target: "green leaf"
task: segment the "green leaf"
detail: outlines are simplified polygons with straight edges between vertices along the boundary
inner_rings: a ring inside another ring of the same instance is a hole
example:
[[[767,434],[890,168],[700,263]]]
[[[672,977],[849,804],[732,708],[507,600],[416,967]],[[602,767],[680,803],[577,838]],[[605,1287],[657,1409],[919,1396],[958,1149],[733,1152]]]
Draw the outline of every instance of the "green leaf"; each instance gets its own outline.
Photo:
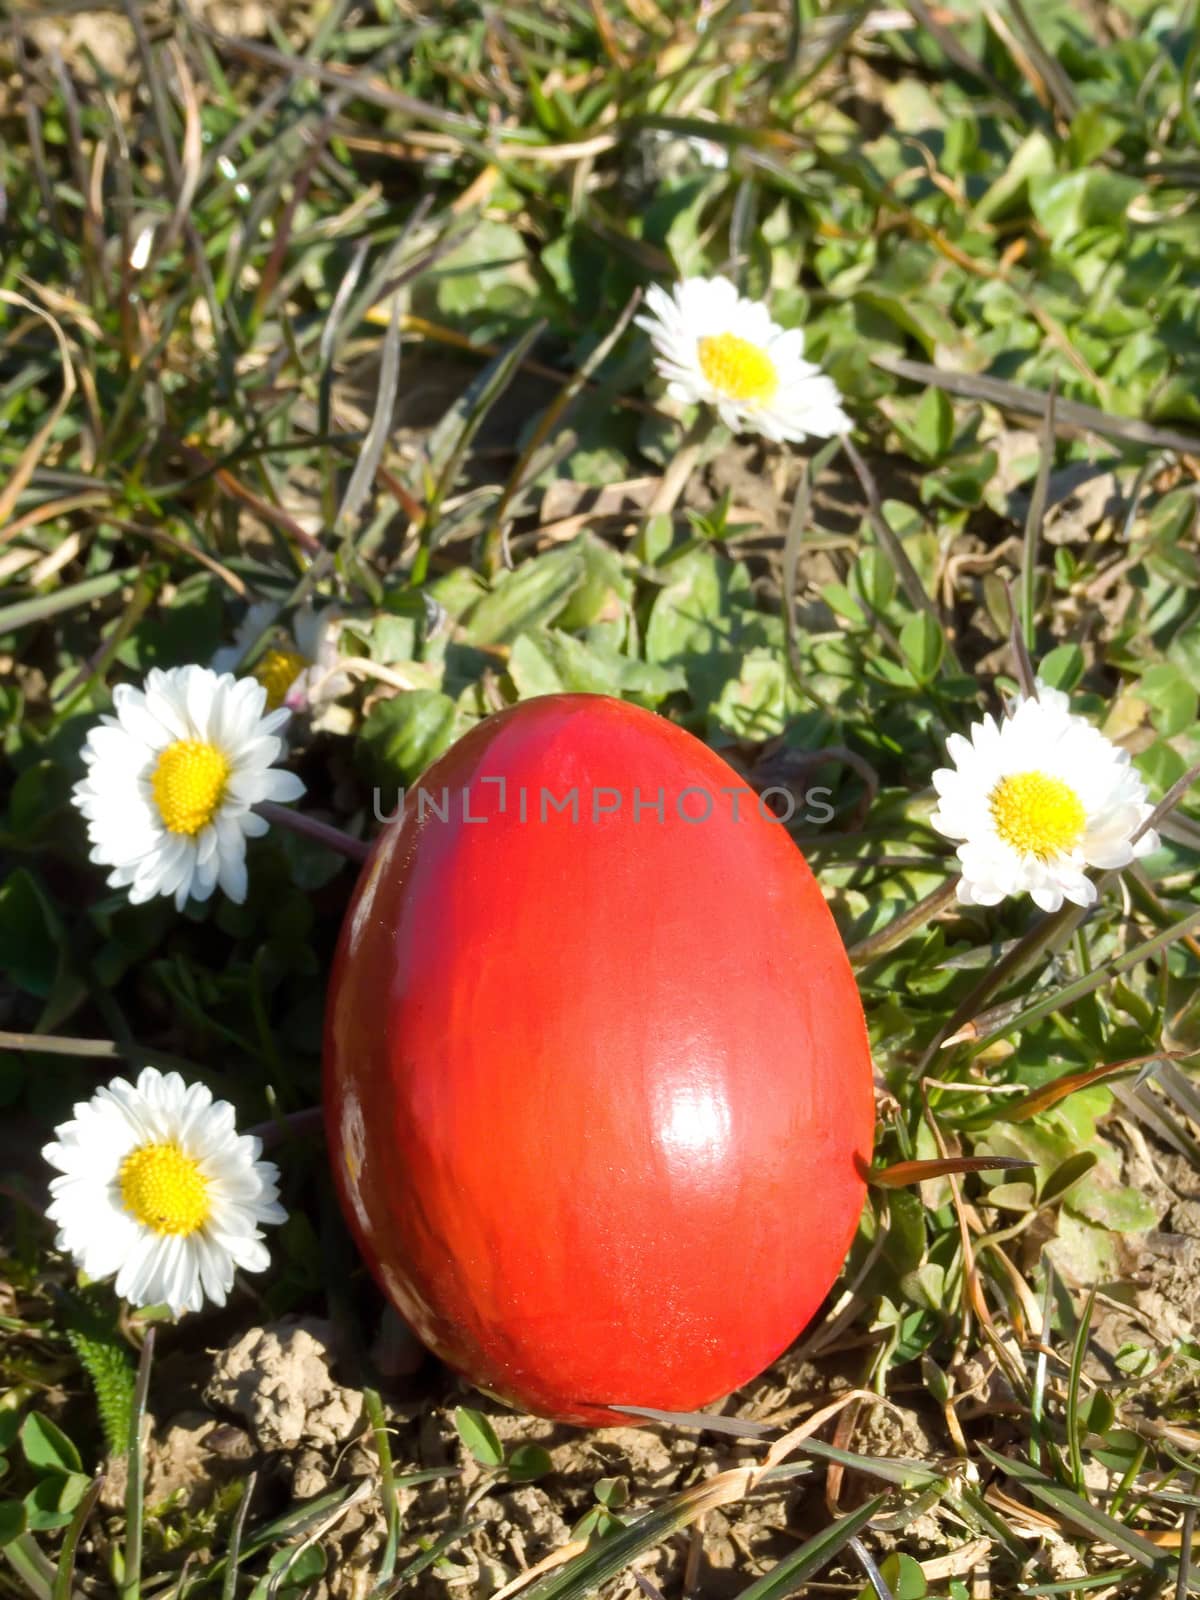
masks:
[[[995,180],[974,207],[973,217],[978,222],[993,221],[1020,209],[1026,197],[1030,180],[1054,173],[1056,166],[1055,147],[1041,130],[1032,133],[1019,145]]]
[[[8,811],[9,825],[14,833],[24,836],[34,836],[44,825],[48,817],[66,800],[70,785],[69,777],[62,767],[52,761],[39,761],[24,770],[12,785]]]
[[[879,1495],[867,1501],[853,1512],[832,1524],[781,1561],[767,1574],[740,1592],[738,1600],[782,1600],[821,1570],[859,1533],[882,1506],[885,1496]]]
[[[41,1479],[30,1493],[26,1495],[24,1503],[28,1528],[33,1531],[44,1531],[64,1526],[70,1521],[72,1513],[89,1486],[90,1480],[81,1473],[50,1473]]]
[[[618,1510],[626,1505],[629,1497],[628,1482],[623,1476],[610,1476],[598,1480],[594,1487],[594,1496],[599,1504],[610,1510]]]
[[[629,658],[608,644],[586,642],[556,629],[538,628],[523,635],[512,645],[508,665],[509,674],[521,700],[559,691],[617,695],[636,695],[653,703],[687,686],[683,669]]]
[[[874,546],[868,546],[860,552],[852,570],[852,581],[857,591],[876,612],[885,612],[893,599],[896,587],[895,569],[882,551]],[[861,623],[864,619],[861,609],[854,604],[854,615],[848,619]],[[840,609],[827,594],[827,602],[835,609]],[[827,586],[840,591],[840,585]]]
[[[443,257],[434,270],[425,276],[425,281],[436,286],[436,309],[451,318],[472,317],[478,320],[482,312],[503,312],[512,318],[526,313],[537,289],[530,269],[524,237],[512,224],[483,218],[475,223],[461,245]]]
[[[1132,1232],[1154,1228],[1158,1219],[1158,1213],[1147,1197],[1139,1190],[1130,1187],[1108,1188],[1095,1180],[1074,1189],[1066,1202],[1070,1209],[1090,1221],[1115,1232]]]
[[[74,1444],[58,1426],[40,1413],[31,1412],[26,1417],[19,1433],[26,1460],[30,1466],[38,1470],[69,1473],[82,1471],[82,1461]]]
[[[43,999],[51,993],[58,972],[64,935],[58,918],[40,884],[26,868],[20,867],[10,871],[0,886],[0,971],[5,972],[16,986]]]
[[[532,1482],[549,1475],[554,1471],[554,1462],[548,1450],[538,1444],[522,1444],[513,1449],[507,1461],[506,1475],[515,1482]]]
[[[251,1591],[249,1600],[273,1600],[277,1597],[294,1596],[299,1600],[326,1571],[327,1557],[325,1549],[319,1544],[313,1544],[299,1551],[289,1547],[275,1552],[268,1562],[267,1571]]]
[[[1125,124],[1096,104],[1082,107],[1072,120],[1067,143],[1068,159],[1073,167],[1083,168],[1092,164],[1112,146],[1125,130]]]
[[[914,441],[925,458],[931,461],[939,460],[949,449],[954,437],[954,413],[952,403],[943,389],[930,387],[925,392],[917,409],[911,430]]]
[[[711,654],[731,635],[733,606],[738,602],[748,603],[750,584],[745,567],[728,561],[705,547],[679,557],[663,570],[666,582],[655,598],[646,631],[645,648],[648,660],[663,663],[686,663],[692,658]]]
[[[25,1532],[27,1527],[27,1517],[25,1505],[20,1501],[2,1501],[0,1505],[0,1549],[8,1544]]]
[[[1069,692],[1076,687],[1082,677],[1085,665],[1083,650],[1076,644],[1064,644],[1051,650],[1043,657],[1037,670],[1038,677],[1049,687]]]
[[[1144,190],[1137,180],[1100,168],[1091,168],[1061,176],[1036,177],[1030,184],[1030,200],[1035,217],[1049,235],[1054,249],[1059,250],[1086,228],[1120,222],[1132,200]]]
[[[546,553],[501,576],[491,591],[476,604],[466,619],[465,626],[469,640],[477,645],[493,645],[513,642],[530,629],[554,621],[588,577],[587,567],[579,550],[564,549]]]
[[[569,631],[588,627],[613,610],[624,610],[631,595],[633,586],[617,553],[592,534],[585,534],[569,548],[577,550],[583,562],[584,577],[557,618],[558,626]]]
[[[201,572],[183,580],[175,590],[169,602],[161,604],[136,627],[118,654],[121,661],[143,673],[151,667],[169,668],[195,662],[208,662],[220,644],[222,616],[220,584],[209,574]]]
[[[784,659],[778,651],[764,648],[748,651],[742,659],[738,677],[726,682],[710,711],[711,721],[741,739],[762,743],[784,732],[791,707],[788,694],[789,682]]]
[[[829,582],[822,586],[821,594],[824,601],[833,611],[855,625],[861,627],[866,623],[866,614],[855,598],[845,586],[836,582]]]
[[[909,1555],[899,1552],[893,1552],[880,1564],[880,1575],[888,1587],[893,1600],[925,1600],[928,1590],[924,1573],[919,1562]],[[859,1593],[857,1600],[880,1600],[874,1584],[869,1582]]]
[[[1182,732],[1196,721],[1200,700],[1197,688],[1173,662],[1163,661],[1149,667],[1138,682],[1137,695],[1149,705],[1151,722],[1161,735],[1168,738]]]
[[[1096,1166],[1099,1159],[1098,1152],[1091,1150],[1075,1152],[1059,1165],[1047,1178],[1038,1196],[1038,1205],[1046,1205],[1060,1197]],[[992,1191],[990,1198],[997,1204],[996,1191]]]
[[[478,1411],[464,1407],[457,1407],[454,1413],[454,1424],[462,1442],[473,1457],[485,1467],[499,1468],[504,1463],[504,1449],[489,1419]]]
[[[901,629],[899,641],[903,652],[916,677],[923,683],[929,683],[935,676],[944,654],[945,642],[942,630],[936,619],[925,612],[909,619]]]
[[[456,703],[438,690],[418,689],[401,693],[374,706],[364,724],[359,737],[360,746],[377,781],[382,784],[409,787],[449,746],[455,738],[457,715]]]

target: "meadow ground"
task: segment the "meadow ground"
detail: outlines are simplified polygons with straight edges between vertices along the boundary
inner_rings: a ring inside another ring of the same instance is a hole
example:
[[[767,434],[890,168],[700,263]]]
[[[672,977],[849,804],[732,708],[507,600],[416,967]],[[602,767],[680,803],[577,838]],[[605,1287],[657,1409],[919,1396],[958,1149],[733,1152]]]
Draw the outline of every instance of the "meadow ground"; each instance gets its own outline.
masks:
[[[1200,808],[1188,778],[1200,756],[1200,200],[1196,11],[1180,2],[700,3],[653,0],[128,5],[103,11],[18,0],[0,40],[0,849],[0,1163],[5,1220],[0,1314],[0,1594],[73,1597],[496,1595],[809,1596],[1166,1596],[1193,1593],[1200,1434]],[[878,1073],[876,1176],[844,1276],[798,1345],[703,1429],[692,1418],[594,1434],[550,1426],[482,1400],[412,1346],[346,1242],[316,1128],[324,980],[355,870],[329,843],[276,826],[250,846],[247,899],[134,904],[94,866],[71,794],[84,740],[121,683],[228,652],[248,672],[298,652],[289,630],[308,602],[338,605],[333,695],[313,694],[288,731],[306,814],[360,840],[375,834],[372,792],[390,798],[487,711],[558,688],[612,693],[660,711],[722,750],[755,787],[828,788],[833,820],[794,828],[834,911],[860,981]],[[269,1232],[270,1268],[241,1278],[227,1305],[181,1319],[123,1304],[54,1249],[42,1145],[98,1083],[151,1063],[207,1084],[267,1139],[290,1217]],[[1158,849],[1101,879],[1094,908],[959,905],[953,844],[930,824],[946,744],[1023,685],[1029,661],[1132,758],[1160,809]],[[838,385],[854,427],[845,441],[777,445],[671,401],[632,316],[649,285],[722,272],[769,306]]]

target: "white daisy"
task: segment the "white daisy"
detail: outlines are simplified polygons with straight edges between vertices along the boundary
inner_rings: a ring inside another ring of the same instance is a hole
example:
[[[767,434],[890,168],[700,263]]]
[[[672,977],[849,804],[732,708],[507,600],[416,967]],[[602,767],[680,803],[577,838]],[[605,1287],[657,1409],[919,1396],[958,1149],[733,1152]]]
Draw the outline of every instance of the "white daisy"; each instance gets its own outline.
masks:
[[[786,330],[774,323],[765,304],[741,297],[732,281],[721,277],[684,279],[671,294],[656,284],[646,292],[647,314],[636,321],[649,333],[657,354],[656,366],[672,397],[686,404],[705,403],[715,406],[723,422],[733,431],[752,429],[777,442],[844,433],[851,427],[836,386],[817,366],[803,359],[804,335],[801,329]]]
[[[234,1108],[200,1084],[186,1085],[180,1075],[146,1067],[133,1085],[120,1077],[74,1108],[74,1118],[56,1129],[56,1140],[45,1147],[42,1155],[61,1175],[52,1180],[48,1216],[58,1227],[56,1247],[71,1254],[84,1273],[94,1281],[116,1275],[116,1292],[135,1306],[166,1304],[174,1314],[200,1309],[206,1299],[223,1306],[237,1269],[261,1272],[270,1261],[259,1225],[281,1223],[287,1215],[278,1201],[278,1168],[260,1159],[261,1140],[236,1133]]]
[[[730,162],[728,150],[720,142],[694,135],[678,135],[669,129],[650,129],[648,142],[654,152],[660,156],[664,164],[672,160],[678,152],[684,161],[693,160],[699,165],[714,171],[726,171]]]
[[[286,709],[264,715],[265,687],[252,679],[238,679],[195,665],[166,671],[151,669],[143,691],[123,684],[114,691],[114,713],[91,730],[82,752],[89,773],[74,788],[73,801],[87,819],[92,861],[114,868],[107,880],[112,887],[128,887],[131,902],[142,903],[159,894],[172,895],[179,910],[189,897],[206,900],[217,885],[236,903],[246,895],[245,840],[266,833],[269,824],[250,808],[261,801],[292,801],[305,791],[296,775],[271,769],[285,747],[277,732],[287,721]]]
[[[337,671],[342,616],[334,604],[318,610],[307,602],[293,615],[291,636],[278,629],[265,650],[249,668],[249,675],[265,686],[270,711],[284,706],[297,713],[339,698],[353,686],[348,674]],[[219,649],[210,663],[217,672],[235,672],[246,654],[273,623],[280,609],[270,601],[252,603],[234,634],[233,645]]]
[[[956,850],[963,869],[957,896],[962,903],[989,906],[1026,891],[1045,912],[1057,911],[1065,899],[1084,907],[1096,901],[1096,887],[1086,874],[1088,868],[1118,869],[1159,846],[1153,829],[1133,837],[1152,811],[1145,786],[1127,754],[1084,719],[1070,713],[1068,696],[1037,681],[1035,697],[1019,697],[1010,715],[998,725],[990,715],[972,727],[969,738],[951,734],[946,746],[953,765],[932,774],[940,805],[930,819],[939,832],[961,842]]]

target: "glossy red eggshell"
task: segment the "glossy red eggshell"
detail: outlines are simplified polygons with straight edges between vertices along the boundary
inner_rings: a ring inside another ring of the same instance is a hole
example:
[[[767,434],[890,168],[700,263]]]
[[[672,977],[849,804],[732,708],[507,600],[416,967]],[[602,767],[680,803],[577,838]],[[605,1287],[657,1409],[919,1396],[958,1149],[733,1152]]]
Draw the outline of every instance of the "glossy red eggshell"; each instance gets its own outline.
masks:
[[[331,985],[326,1042],[326,1115],[331,1156],[346,1215],[376,1278],[426,1343],[480,1387],[542,1415],[586,1423],[616,1422],[622,1404],[686,1411],[725,1395],[763,1370],[803,1329],[839,1273],[861,1209],[873,1130],[873,1081],[860,1001],[838,933],[802,855],[741,779],[712,750],[660,717],[603,696],[548,696],[490,717],[437,762],[376,846],[347,915]],[[578,819],[542,799],[546,789],[560,802],[577,789]]]

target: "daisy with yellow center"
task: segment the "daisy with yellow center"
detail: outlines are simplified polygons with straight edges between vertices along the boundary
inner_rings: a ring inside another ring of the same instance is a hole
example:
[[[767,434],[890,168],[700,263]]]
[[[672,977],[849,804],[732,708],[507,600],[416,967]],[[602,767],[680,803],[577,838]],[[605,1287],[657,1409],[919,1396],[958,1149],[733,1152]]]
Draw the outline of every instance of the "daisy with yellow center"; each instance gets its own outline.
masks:
[[[217,651],[210,664],[217,672],[237,672],[246,656],[258,646],[264,635],[269,633],[267,648],[254,658],[246,671],[266,690],[266,705],[270,711],[283,707],[299,713],[348,693],[353,680],[338,669],[341,616],[335,604],[318,609],[306,603],[293,614],[290,633],[275,623],[280,607],[266,600],[250,605],[235,633],[232,644]]]
[[[711,404],[732,431],[753,430],[774,441],[800,441],[809,436],[825,437],[846,432],[850,426],[834,382],[803,357],[804,335],[800,329],[785,330],[773,321],[765,304],[742,297],[729,279],[686,278],[670,293],[656,284],[646,293],[646,314],[637,321],[650,335],[656,354],[656,366],[672,397],[686,404]]]
[[[1011,895],[1027,892],[1044,911],[1057,911],[1066,900],[1083,907],[1096,901],[1096,889],[1087,870],[1120,868],[1158,847],[1157,834],[1140,830],[1151,812],[1146,788],[1126,753],[1084,719],[1070,713],[1068,697],[1038,681],[1035,696],[1019,698],[1009,715],[999,724],[989,715],[971,729],[969,738],[952,734],[946,745],[953,765],[932,774],[940,804],[930,820],[939,831],[957,841],[962,873],[957,892],[962,903],[991,906]]]
[[[126,888],[135,904],[160,894],[172,895],[179,910],[189,897],[205,901],[218,885],[235,902],[246,895],[245,839],[267,832],[267,822],[250,808],[262,801],[294,801],[304,792],[300,779],[273,766],[285,748],[277,732],[289,718],[286,709],[263,714],[267,692],[261,683],[191,666],[168,671],[152,670],[141,690],[123,684],[114,691],[114,713],[91,730],[82,753],[88,774],[73,790],[73,801],[87,819],[92,861],[110,867],[109,885]]]
[[[223,1305],[237,1270],[262,1271],[270,1259],[259,1228],[286,1219],[278,1200],[278,1170],[260,1159],[260,1140],[236,1134],[233,1108],[200,1084],[186,1085],[180,1075],[146,1067],[134,1084],[119,1078],[76,1107],[73,1119],[61,1125],[43,1154],[59,1175],[52,1182],[48,1216],[58,1227],[57,1243],[92,1280],[116,1277],[116,1292],[135,1306],[166,1304],[174,1314],[200,1310],[206,1300]]]

